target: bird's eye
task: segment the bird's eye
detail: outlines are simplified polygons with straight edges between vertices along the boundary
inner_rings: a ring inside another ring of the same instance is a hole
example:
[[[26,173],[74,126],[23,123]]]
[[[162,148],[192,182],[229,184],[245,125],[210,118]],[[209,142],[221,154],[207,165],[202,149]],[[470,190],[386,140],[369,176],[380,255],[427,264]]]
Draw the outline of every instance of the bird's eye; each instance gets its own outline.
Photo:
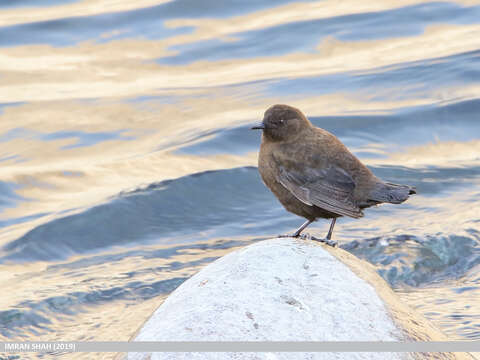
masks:
[[[278,121],[282,124],[284,123],[284,119],[282,118]]]

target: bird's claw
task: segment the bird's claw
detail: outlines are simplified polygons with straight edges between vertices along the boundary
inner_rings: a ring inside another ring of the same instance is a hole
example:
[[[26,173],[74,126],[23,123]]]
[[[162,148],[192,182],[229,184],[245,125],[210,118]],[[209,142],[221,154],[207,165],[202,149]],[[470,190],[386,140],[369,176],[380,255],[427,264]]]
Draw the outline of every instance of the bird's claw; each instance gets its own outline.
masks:
[[[288,237],[299,238],[303,240],[310,240],[322,242],[330,246],[334,247],[338,246],[338,242],[330,239],[317,238],[313,236],[312,237],[309,233],[305,233],[297,235],[294,234],[290,235],[288,234],[278,235],[279,239],[280,238]]]
[[[311,240],[322,242],[328,245],[333,247],[337,247],[338,246],[338,242],[334,240],[328,239],[324,238],[326,239],[312,237]]]
[[[315,241],[322,242],[330,246],[335,247],[338,245],[337,241],[325,238],[317,238],[307,233],[299,235],[300,238],[304,240],[311,240]]]
[[[298,235],[298,237],[304,240],[311,240],[312,238],[312,237],[309,233],[306,233]]]

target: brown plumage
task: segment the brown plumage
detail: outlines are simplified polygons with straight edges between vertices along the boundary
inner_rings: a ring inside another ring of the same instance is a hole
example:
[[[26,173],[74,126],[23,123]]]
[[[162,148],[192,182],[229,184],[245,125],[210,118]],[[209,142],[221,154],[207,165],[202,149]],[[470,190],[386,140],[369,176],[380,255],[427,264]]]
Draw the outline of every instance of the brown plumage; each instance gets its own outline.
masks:
[[[317,239],[332,245],[336,244],[330,240],[336,218],[342,216],[357,218],[363,217],[363,209],[381,203],[402,203],[412,194],[416,193],[415,188],[407,185],[398,185],[384,182],[378,178],[350,152],[339,139],[327,131],[313,126],[300,110],[287,105],[274,105],[265,112],[263,123],[251,129],[262,129],[263,133],[258,163],[259,171],[264,182],[287,210],[308,220],[291,236],[299,237],[303,229],[318,218],[333,218],[332,223],[326,239]]]

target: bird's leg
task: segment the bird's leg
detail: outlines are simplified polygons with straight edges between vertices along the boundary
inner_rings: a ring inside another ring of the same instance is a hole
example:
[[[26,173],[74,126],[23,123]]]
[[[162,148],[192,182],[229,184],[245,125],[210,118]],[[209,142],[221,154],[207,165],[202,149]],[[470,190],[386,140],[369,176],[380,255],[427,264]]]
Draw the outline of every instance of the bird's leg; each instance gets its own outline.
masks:
[[[294,234],[290,235],[289,234],[283,235],[278,235],[278,237],[300,237],[301,232],[309,225],[315,220],[308,220],[300,226],[295,232]]]
[[[299,237],[305,240],[313,240],[326,243],[328,245],[335,247],[337,244],[337,242],[331,239],[335,223],[336,223],[336,218],[333,218],[326,238],[324,239],[318,238],[311,236],[308,234],[301,234],[301,233],[307,226],[311,224],[314,220],[308,220],[297,229],[294,234],[290,235],[278,235],[279,238],[286,237],[292,237],[296,238]]]
[[[293,237],[299,237],[301,233],[307,226],[311,224],[314,220],[308,220],[298,228],[293,235]]]
[[[314,240],[326,243],[327,244],[334,247],[337,246],[337,242],[333,240],[331,240],[332,235],[335,223],[336,223],[336,218],[333,218],[327,235],[325,239],[321,239],[313,237],[310,237],[311,240]]]
[[[330,226],[329,231],[326,238],[327,240],[331,240],[332,235],[334,227],[336,222],[336,218],[333,218]]]

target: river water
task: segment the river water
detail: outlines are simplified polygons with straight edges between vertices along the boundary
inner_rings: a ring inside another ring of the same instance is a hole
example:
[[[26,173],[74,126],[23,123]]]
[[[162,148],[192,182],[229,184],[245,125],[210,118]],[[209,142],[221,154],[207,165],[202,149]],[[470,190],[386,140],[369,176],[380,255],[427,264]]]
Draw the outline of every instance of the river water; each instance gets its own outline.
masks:
[[[402,205],[387,205],[367,210],[364,219],[339,219],[334,236],[343,248],[372,263],[403,300],[433,322],[453,340],[480,339],[480,2],[471,0],[432,2],[418,0],[361,2],[350,0],[339,1],[163,0],[15,0],[0,3],[0,340],[127,340],[167,295],[193,274],[222,255],[257,241],[296,229],[304,220],[286,212],[261,182],[256,167],[260,133],[248,130],[271,104],[286,103],[302,109],[316,125],[333,132],[382,179],[417,186],[418,194]],[[110,359],[112,354],[76,354],[60,356],[71,359]],[[328,229],[328,221],[319,221],[308,230],[321,237]]]

